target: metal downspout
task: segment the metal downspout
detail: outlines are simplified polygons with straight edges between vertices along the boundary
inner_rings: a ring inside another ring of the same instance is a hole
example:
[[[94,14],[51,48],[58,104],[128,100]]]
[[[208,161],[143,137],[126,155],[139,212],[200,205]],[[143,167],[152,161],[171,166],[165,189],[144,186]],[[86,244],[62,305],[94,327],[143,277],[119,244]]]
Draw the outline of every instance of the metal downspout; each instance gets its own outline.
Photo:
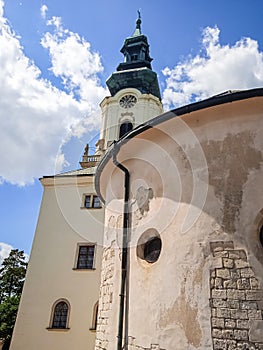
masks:
[[[127,273],[128,241],[128,237],[130,225],[129,214],[129,200],[130,178],[130,174],[127,168],[118,162],[116,158],[116,152],[113,152],[113,163],[121,170],[125,173],[124,186],[125,186],[124,201],[123,226],[122,249],[121,274],[120,302],[119,307],[119,314],[118,333],[118,337],[117,350],[123,350],[122,344],[124,324],[125,299],[125,293],[127,286]],[[126,340],[124,343],[124,350],[126,347]],[[124,339],[127,340],[127,334]],[[126,304],[127,306],[127,299]]]

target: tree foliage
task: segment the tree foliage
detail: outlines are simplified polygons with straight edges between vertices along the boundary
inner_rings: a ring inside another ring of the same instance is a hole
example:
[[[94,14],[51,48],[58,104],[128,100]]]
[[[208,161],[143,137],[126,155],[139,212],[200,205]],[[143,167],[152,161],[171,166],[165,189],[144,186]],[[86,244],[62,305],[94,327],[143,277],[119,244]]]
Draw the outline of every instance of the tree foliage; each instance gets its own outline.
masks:
[[[10,345],[11,337],[12,335],[18,309],[20,298],[20,296],[13,296],[11,297],[7,297],[4,302],[3,301],[0,305],[0,339],[4,339],[4,348],[8,349],[7,345]]]
[[[23,251],[20,251],[17,249],[12,250],[7,258],[3,260],[0,270],[0,339],[2,339],[4,343],[3,349],[8,350],[10,343],[15,322],[25,277],[27,264],[25,256]]]
[[[19,251],[18,249],[13,249],[10,253],[8,257],[3,260],[2,266],[0,269],[0,302],[4,301],[8,297],[21,295],[24,281],[26,272],[27,263],[25,260],[25,256],[23,251]]]

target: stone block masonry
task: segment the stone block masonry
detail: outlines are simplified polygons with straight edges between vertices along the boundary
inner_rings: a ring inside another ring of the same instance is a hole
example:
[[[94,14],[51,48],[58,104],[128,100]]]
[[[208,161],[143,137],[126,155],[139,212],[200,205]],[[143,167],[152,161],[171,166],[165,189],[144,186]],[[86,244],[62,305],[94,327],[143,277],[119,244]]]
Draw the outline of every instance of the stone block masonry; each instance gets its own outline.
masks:
[[[108,334],[105,338],[105,334],[109,332],[108,331],[109,317],[108,313],[112,308],[113,283],[114,265],[115,249],[111,247],[107,247],[103,249],[102,272],[101,277],[100,296],[100,305],[98,313],[97,325],[96,336],[96,341],[95,350],[107,350],[109,342],[108,339]]]
[[[210,300],[211,312],[211,326],[213,346],[213,350],[263,350],[263,292],[252,268],[247,261],[247,255],[245,251],[240,249],[235,249],[232,241],[225,242],[221,241],[209,243],[213,257],[217,259],[217,268],[210,271],[210,286],[211,296]],[[218,264],[218,259],[222,263]]]

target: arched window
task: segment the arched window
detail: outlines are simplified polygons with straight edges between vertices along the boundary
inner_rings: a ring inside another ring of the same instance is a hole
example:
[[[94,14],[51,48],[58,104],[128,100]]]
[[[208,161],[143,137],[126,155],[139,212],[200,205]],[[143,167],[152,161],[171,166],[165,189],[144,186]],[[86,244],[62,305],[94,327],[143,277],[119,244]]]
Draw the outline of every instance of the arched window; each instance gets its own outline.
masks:
[[[98,310],[99,302],[97,301],[94,306],[93,311],[92,324],[92,328],[91,326],[90,330],[95,331],[97,328],[98,312]]]
[[[120,138],[130,131],[131,130],[133,129],[133,124],[131,122],[125,121],[127,122],[123,122],[120,126],[119,137]]]
[[[53,308],[53,312],[52,319],[51,328],[56,329],[64,329],[68,328],[68,324],[69,308],[69,303],[63,300],[56,302]]]

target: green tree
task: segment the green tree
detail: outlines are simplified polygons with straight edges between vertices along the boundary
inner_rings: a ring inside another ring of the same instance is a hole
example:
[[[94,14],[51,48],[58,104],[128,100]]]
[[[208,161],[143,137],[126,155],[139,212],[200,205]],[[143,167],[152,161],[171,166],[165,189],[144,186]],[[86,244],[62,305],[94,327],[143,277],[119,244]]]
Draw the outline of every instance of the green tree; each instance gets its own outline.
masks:
[[[0,339],[2,339],[4,343],[3,350],[8,350],[9,348],[14,326],[18,309],[20,299],[23,287],[25,277],[27,265],[26,258],[23,251],[20,251],[17,249],[12,250],[7,258],[3,260],[0,270]]]
[[[13,296],[11,297],[7,297],[4,302],[3,301],[0,305],[0,337],[4,342],[3,350],[5,349],[9,349],[10,344],[17,313],[20,299],[20,296]]]
[[[3,260],[2,265],[0,269],[0,303],[8,297],[21,295],[25,277],[27,264],[25,256],[23,251],[19,251],[18,249],[14,249],[10,251],[9,256]]]

